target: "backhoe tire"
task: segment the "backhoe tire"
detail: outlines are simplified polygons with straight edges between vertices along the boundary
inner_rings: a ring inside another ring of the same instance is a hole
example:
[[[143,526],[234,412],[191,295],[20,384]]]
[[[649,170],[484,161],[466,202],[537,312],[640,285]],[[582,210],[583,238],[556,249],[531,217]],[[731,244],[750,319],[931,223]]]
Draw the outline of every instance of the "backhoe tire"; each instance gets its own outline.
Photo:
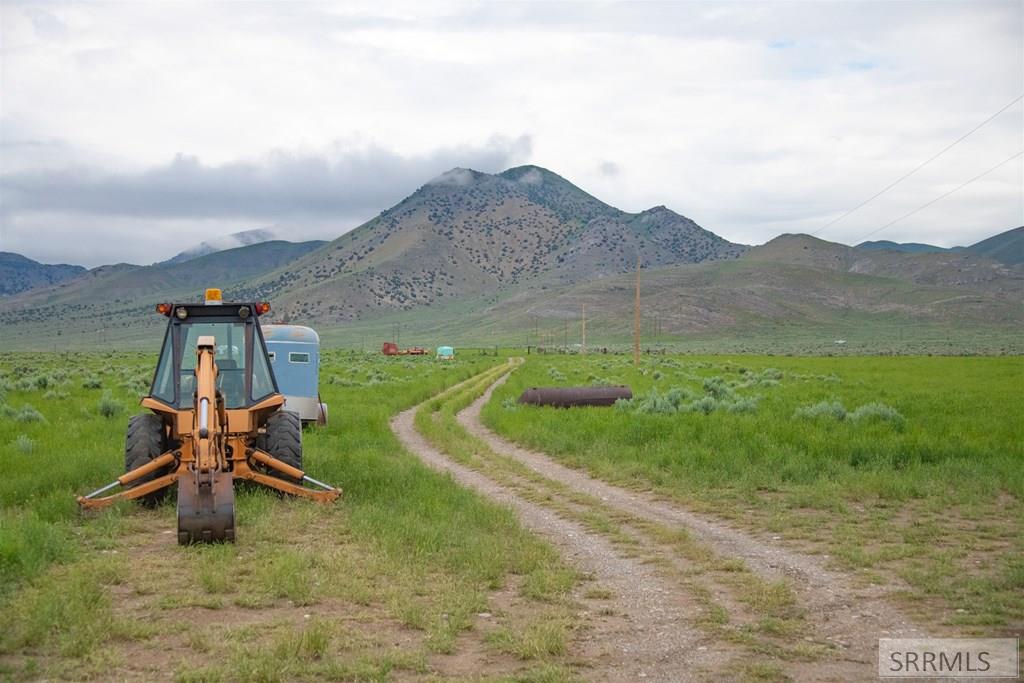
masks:
[[[266,434],[261,436],[257,445],[262,450],[277,459],[302,471],[302,427],[298,413],[281,410],[268,418],[266,424]],[[267,467],[267,474],[292,483],[301,483],[301,481],[288,476],[272,468]]]
[[[164,453],[167,449],[167,441],[163,421],[159,416],[152,414],[141,414],[130,416],[125,445],[125,473],[129,472],[150,462]],[[135,499],[141,504],[147,507],[154,507],[166,498],[169,488],[168,486]],[[128,485],[129,489],[172,472],[173,465],[144,476]]]

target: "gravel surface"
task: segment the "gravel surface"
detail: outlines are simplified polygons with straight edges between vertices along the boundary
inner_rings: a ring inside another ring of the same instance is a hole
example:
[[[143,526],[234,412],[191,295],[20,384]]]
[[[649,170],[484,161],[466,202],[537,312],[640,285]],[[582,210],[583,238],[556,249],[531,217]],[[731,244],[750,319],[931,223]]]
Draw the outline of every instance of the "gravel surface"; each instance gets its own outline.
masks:
[[[433,468],[451,474],[456,481],[512,508],[524,526],[548,539],[562,554],[567,562],[594,579],[594,584],[610,590],[613,595],[609,599],[589,600],[584,595],[577,596],[584,607],[585,627],[573,642],[574,661],[583,667],[581,674],[589,681],[665,681],[726,680],[727,676],[716,675],[714,670],[736,654],[729,644],[714,642],[705,634],[692,626],[689,619],[701,609],[687,593],[657,573],[655,569],[637,559],[623,556],[603,537],[559,516],[549,509],[524,500],[512,491],[477,472],[454,462],[430,445],[414,428],[414,416],[418,406],[397,415],[391,422],[392,429],[405,447]]]

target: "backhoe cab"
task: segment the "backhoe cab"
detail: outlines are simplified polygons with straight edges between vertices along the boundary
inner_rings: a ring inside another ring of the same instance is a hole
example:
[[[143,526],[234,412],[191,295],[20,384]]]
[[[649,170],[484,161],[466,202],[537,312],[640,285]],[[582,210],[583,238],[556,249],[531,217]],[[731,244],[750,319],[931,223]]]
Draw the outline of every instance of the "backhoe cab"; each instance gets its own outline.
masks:
[[[253,481],[286,493],[328,503],[337,499],[341,491],[309,477],[302,471],[302,430],[298,414],[281,409],[286,401],[278,390],[258,318],[270,309],[267,303],[222,303],[220,290],[209,289],[204,304],[158,304],[157,311],[170,319],[150,393],[140,403],[153,413],[133,416],[128,425],[125,452],[125,474],[110,484],[77,500],[83,509],[104,507],[123,499],[136,499],[153,506],[164,498],[170,485],[177,483],[178,543],[234,541],[234,478]],[[125,490],[103,497],[99,497],[121,485]]]

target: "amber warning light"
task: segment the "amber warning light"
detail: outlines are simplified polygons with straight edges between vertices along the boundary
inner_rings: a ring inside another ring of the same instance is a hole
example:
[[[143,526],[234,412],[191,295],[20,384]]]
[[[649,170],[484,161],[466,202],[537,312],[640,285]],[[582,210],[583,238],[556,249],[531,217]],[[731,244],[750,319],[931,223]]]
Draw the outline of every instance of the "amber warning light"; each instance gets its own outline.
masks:
[[[256,314],[261,315],[269,312],[271,308],[269,302],[260,302],[255,305]]]
[[[205,290],[205,305],[218,305],[222,304],[222,291],[217,288],[209,288]]]
[[[156,312],[166,316],[170,316],[172,307],[171,303],[160,303],[156,305]]]

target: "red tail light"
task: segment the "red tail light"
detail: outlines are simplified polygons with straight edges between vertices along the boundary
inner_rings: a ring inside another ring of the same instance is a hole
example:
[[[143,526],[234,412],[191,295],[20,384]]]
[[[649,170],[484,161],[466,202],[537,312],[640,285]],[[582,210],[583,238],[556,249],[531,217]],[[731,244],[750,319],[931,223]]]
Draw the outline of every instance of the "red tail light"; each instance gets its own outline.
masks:
[[[269,302],[260,302],[255,305],[255,310],[258,316],[269,312],[271,308]]]
[[[166,316],[170,316],[172,307],[171,303],[161,303],[156,305],[156,312]]]

